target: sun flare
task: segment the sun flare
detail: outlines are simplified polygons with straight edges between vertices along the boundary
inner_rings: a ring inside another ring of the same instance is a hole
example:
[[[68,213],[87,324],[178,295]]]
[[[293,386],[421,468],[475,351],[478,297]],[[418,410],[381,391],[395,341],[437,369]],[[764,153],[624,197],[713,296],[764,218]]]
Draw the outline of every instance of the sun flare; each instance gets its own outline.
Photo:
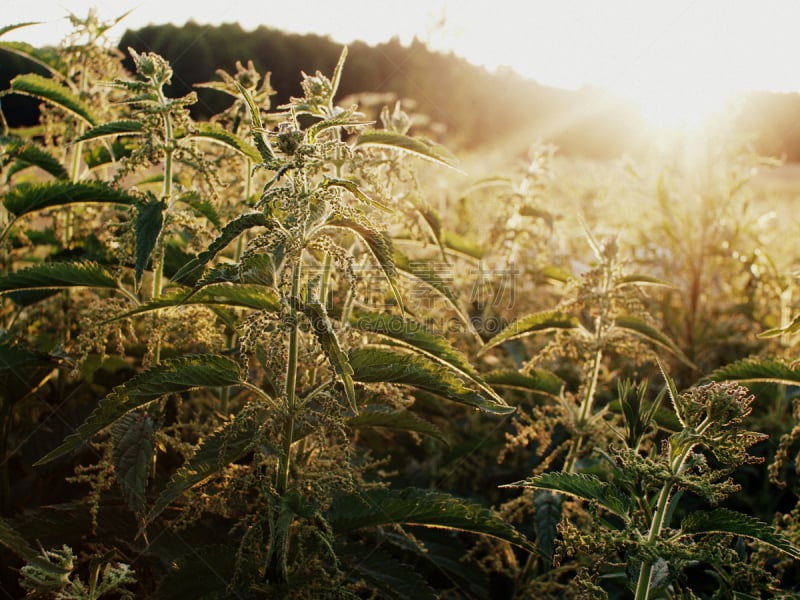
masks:
[[[691,88],[678,85],[674,86],[659,86],[649,89],[639,89],[626,94],[647,124],[657,131],[696,130],[708,125],[716,118],[725,116],[731,108],[733,93],[723,89],[713,89]]]

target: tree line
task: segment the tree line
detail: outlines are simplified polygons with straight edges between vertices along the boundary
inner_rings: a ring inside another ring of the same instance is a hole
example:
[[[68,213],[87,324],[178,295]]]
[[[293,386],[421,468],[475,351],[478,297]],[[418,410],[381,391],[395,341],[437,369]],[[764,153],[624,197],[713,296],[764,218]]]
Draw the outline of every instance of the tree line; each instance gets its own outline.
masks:
[[[341,82],[340,96],[363,93],[389,94],[413,101],[417,113],[430,119],[430,135],[439,136],[453,149],[470,149],[519,144],[520,150],[536,138],[555,144],[562,154],[609,158],[640,151],[647,146],[646,129],[631,105],[601,90],[589,87],[571,91],[545,86],[507,69],[489,71],[451,54],[430,51],[419,39],[405,46],[397,38],[374,46],[358,41],[349,46],[348,67]],[[127,49],[156,52],[168,60],[175,70],[170,93],[181,96],[195,89],[200,101],[192,108],[194,118],[205,119],[227,107],[231,98],[214,90],[193,88],[194,84],[217,80],[216,69],[233,72],[236,61],[252,61],[259,72],[271,72],[271,85],[276,91],[272,106],[281,105],[302,94],[296,75],[299,71],[331,73],[341,52],[341,45],[325,36],[291,34],[264,26],[246,32],[239,24],[205,25],[190,21],[184,25],[152,25],[136,30],[126,30],[118,46],[127,56]],[[752,93],[742,98],[734,128],[751,139],[758,152],[794,161],[800,159],[800,94]],[[11,125],[31,124],[37,120],[36,104],[28,99],[10,96],[1,98],[4,112]],[[30,71],[32,66],[9,52],[0,52],[0,88],[4,89],[17,73]],[[133,70],[130,55],[124,63]]]

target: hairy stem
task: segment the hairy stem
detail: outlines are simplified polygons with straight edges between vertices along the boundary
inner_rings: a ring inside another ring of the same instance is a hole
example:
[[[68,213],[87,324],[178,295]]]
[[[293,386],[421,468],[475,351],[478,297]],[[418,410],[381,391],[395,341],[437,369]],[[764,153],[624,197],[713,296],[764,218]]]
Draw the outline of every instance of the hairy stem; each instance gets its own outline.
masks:
[[[290,330],[285,389],[287,418],[284,428],[283,451],[279,466],[277,489],[279,495],[283,495],[288,488],[291,462],[291,451],[294,428],[294,418],[297,407],[296,386],[299,348],[297,319],[298,315],[295,309],[291,307],[290,312],[292,321]],[[291,291],[292,297],[296,297],[299,292],[301,271],[301,263],[298,259],[292,267],[292,278]]]

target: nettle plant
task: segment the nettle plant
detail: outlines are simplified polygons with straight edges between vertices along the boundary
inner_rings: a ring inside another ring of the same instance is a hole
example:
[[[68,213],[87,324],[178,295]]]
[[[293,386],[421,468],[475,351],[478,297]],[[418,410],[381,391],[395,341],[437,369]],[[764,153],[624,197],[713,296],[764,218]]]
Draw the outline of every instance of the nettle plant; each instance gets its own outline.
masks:
[[[436,597],[436,589],[469,588],[479,596],[482,583],[458,557],[459,536],[435,531],[468,532],[497,537],[530,552],[532,545],[490,509],[436,490],[393,489],[357,432],[376,429],[444,439],[444,432],[412,410],[418,394],[499,416],[513,411],[453,345],[413,321],[403,309],[403,285],[398,272],[447,296],[445,286],[397,257],[383,221],[419,208],[419,199],[403,200],[413,182],[403,156],[413,155],[450,167],[452,157],[434,143],[408,135],[408,121],[400,110],[383,112],[383,128],[375,130],[355,106],[340,108],[334,101],[346,55],[344,51],[332,76],[303,74],[303,96],[269,112],[270,83],[249,66],[208,85],[237,99],[228,111],[207,123],[194,123],[187,110],[196,97],[169,98],[170,65],[156,54],[131,51],[137,75],[103,79],[96,73],[75,75],[56,69],[68,55],[46,55],[24,45],[2,45],[52,67],[53,76],[20,75],[8,90],[42,99],[46,122],[76,122],[65,139],[37,131],[4,131],[6,261],[0,289],[7,301],[3,358],[5,431],[23,399],[31,397],[60,419],[59,402],[75,403],[89,417],[36,464],[59,467],[72,457],[79,459],[74,481],[89,485],[87,537],[79,565],[71,548],[33,550],[42,517],[3,521],[0,541],[23,558],[26,590],[90,597],[139,585],[137,596],[184,597],[190,592],[241,597]],[[120,511],[118,497],[136,517],[134,529],[113,532],[103,519]],[[57,339],[33,336],[60,306],[66,331]],[[63,383],[62,396],[47,397],[45,385],[54,372]],[[114,387],[106,396],[98,374],[110,374]],[[89,587],[75,583],[91,562]],[[406,525],[434,528],[432,533],[413,535]],[[36,229],[48,216],[59,230]],[[28,244],[15,255],[13,239]],[[97,38],[90,38],[84,52],[91,53]],[[67,156],[73,172],[60,167]],[[18,379],[29,385],[21,394]]]
[[[616,238],[600,243],[586,232],[596,262],[582,276],[570,279],[558,308],[520,317],[483,346],[481,354],[504,347],[510,359],[518,362],[526,350],[519,340],[550,333],[550,340],[534,346],[535,354],[518,369],[488,372],[486,379],[505,389],[523,391],[501,461],[513,460],[524,450],[535,455],[522,463],[535,474],[505,488],[522,488],[528,492],[505,503],[501,512],[535,539],[539,552],[519,560],[512,554],[487,562],[515,581],[515,597],[552,594],[648,598],[706,592],[706,585],[696,586],[686,570],[708,568],[720,594],[777,589],[776,572],[765,568],[764,555],[745,554],[731,540],[756,539],[796,560],[799,550],[774,528],[750,516],[723,508],[699,510],[702,502],[716,506],[740,488],[730,477],[736,467],[764,460],[747,454],[747,448],[767,437],[744,429],[754,397],[736,383],[706,383],[679,394],[670,378],[661,393],[653,399],[646,382],[632,383],[653,367],[664,373],[657,351],[666,351],[691,368],[691,362],[658,327],[646,307],[644,290],[669,287],[664,281],[628,271]],[[668,396],[672,411],[663,405]]]

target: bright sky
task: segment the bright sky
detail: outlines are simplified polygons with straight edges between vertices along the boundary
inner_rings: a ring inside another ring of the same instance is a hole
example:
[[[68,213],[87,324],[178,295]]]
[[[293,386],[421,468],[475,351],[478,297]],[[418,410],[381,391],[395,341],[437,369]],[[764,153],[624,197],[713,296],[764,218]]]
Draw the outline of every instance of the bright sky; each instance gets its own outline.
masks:
[[[127,28],[138,28],[151,23],[185,23],[189,18],[201,23],[239,22],[246,30],[262,25],[293,32],[322,34],[344,44],[358,38],[373,44],[396,36],[406,43],[416,36],[434,48],[455,53],[490,68],[506,65],[545,84],[574,89],[585,84],[599,85],[634,100],[653,121],[690,121],[713,111],[728,93],[751,89],[800,92],[800,34],[800,3],[796,0],[320,0],[223,0],[217,3],[199,0],[4,0],[3,25],[32,20],[46,23],[18,30],[4,36],[38,45],[57,42],[69,28],[68,12],[84,17],[93,5],[102,20],[112,20],[128,10],[134,10],[115,30],[117,37]]]

